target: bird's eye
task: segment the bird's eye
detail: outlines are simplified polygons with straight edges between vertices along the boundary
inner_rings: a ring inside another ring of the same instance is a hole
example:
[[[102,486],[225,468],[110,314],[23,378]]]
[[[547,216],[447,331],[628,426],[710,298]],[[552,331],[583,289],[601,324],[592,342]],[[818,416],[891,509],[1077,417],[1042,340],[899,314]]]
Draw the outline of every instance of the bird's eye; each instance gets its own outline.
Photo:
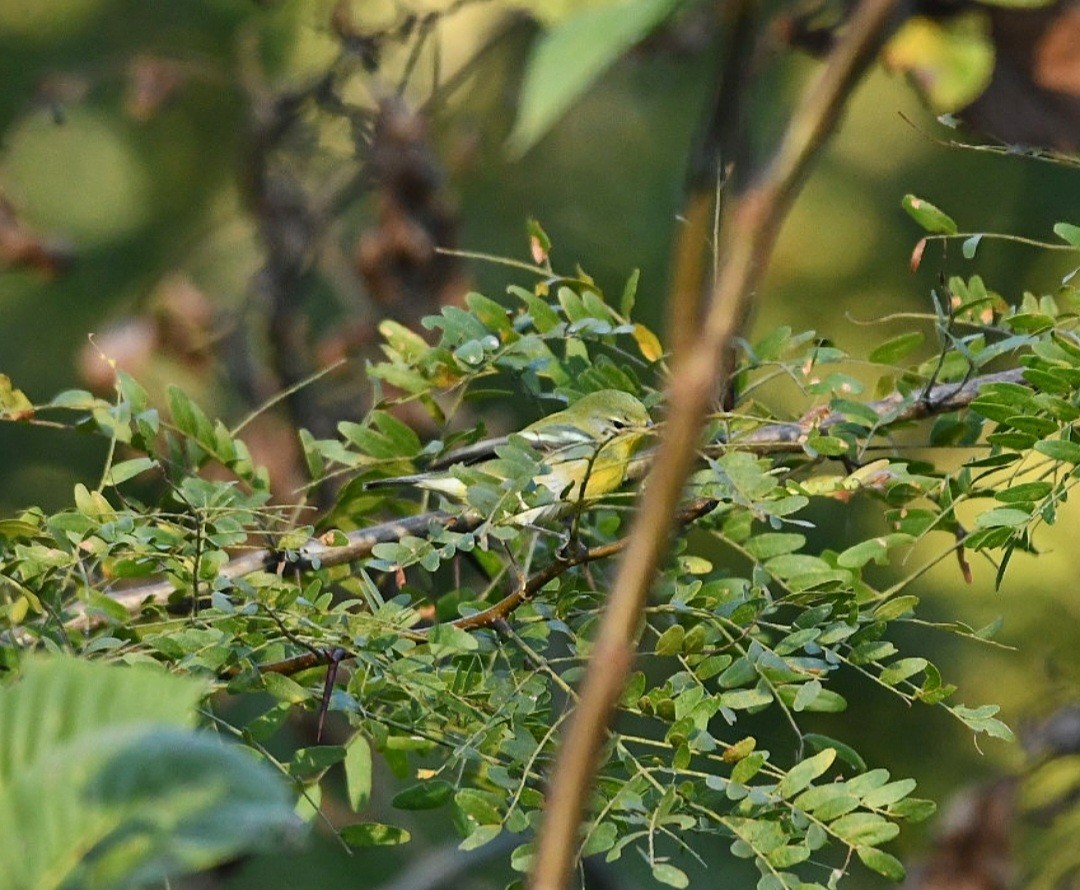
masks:
[[[612,427],[617,430],[625,429],[628,425],[625,420],[618,418],[613,418],[611,422]]]

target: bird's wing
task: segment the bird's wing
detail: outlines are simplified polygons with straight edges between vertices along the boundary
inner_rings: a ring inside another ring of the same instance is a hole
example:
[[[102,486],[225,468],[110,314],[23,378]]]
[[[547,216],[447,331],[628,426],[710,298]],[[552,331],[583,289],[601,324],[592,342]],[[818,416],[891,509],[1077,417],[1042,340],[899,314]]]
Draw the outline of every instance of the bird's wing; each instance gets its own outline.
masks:
[[[467,446],[455,449],[436,458],[429,466],[429,470],[444,470],[456,465],[470,465],[497,457],[497,450],[509,444],[511,436],[507,435],[482,440]],[[539,430],[525,429],[513,434],[523,439],[530,445],[543,453],[570,444],[586,443],[592,441],[588,434],[572,426],[553,425]]]

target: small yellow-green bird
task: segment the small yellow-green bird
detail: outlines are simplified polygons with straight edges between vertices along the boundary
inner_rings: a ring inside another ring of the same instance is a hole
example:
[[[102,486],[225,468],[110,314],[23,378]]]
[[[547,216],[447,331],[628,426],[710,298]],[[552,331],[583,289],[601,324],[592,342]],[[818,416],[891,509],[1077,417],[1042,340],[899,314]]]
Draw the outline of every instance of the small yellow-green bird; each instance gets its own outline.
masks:
[[[522,429],[517,435],[542,453],[545,472],[535,477],[534,483],[549,490],[555,499],[552,503],[522,509],[506,518],[514,524],[527,525],[558,516],[580,500],[597,498],[618,489],[625,480],[634,454],[651,424],[650,416],[642,403],[631,394],[617,390],[601,390],[584,396],[565,409],[547,416]],[[466,466],[499,482],[509,481],[505,463],[495,456],[508,438],[477,443],[444,456],[439,462],[437,471],[370,481],[366,488],[411,486],[444,494],[460,501],[466,500],[468,483],[453,473],[454,468]]]

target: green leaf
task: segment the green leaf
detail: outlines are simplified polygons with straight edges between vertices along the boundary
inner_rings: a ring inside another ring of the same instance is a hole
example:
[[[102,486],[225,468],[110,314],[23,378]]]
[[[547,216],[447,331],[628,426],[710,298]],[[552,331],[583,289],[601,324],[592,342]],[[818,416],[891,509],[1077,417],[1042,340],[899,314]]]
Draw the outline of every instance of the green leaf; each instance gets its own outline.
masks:
[[[29,522],[15,519],[4,519],[0,521],[0,537],[4,537],[11,540],[35,538],[40,532],[39,527]]]
[[[913,16],[907,19],[889,41],[883,52],[886,63],[891,69],[904,71],[936,113],[955,111],[973,102],[988,85],[993,72],[995,52],[990,36],[988,18],[976,13],[968,13],[941,19],[933,19],[927,16]]]
[[[843,455],[849,451],[849,444],[845,439],[835,436],[811,435],[806,440],[805,446],[812,455],[836,456]]]
[[[793,844],[779,847],[771,851],[767,857],[769,864],[776,868],[788,868],[805,861],[810,857],[811,851],[807,846],[800,844]]]
[[[733,769],[731,775],[731,781],[740,784],[745,784],[759,772],[766,760],[765,753],[758,751],[748,755],[738,762]]]
[[[86,876],[85,886],[120,886],[119,874],[125,875],[128,885],[162,882],[170,875],[204,870],[247,852],[279,850],[297,837],[303,829],[293,812],[291,793],[274,771],[235,746],[227,745],[214,735],[164,728],[132,740],[129,748],[119,747],[85,792],[88,810],[99,804],[114,820],[116,811],[125,813],[125,821],[100,842],[76,874]],[[84,884],[77,876],[72,884]]]
[[[1034,446],[1035,450],[1050,457],[1055,460],[1076,464],[1080,464],[1080,443],[1056,439],[1037,442]]]
[[[733,710],[748,709],[764,706],[772,702],[772,694],[766,689],[755,688],[722,693],[720,700],[722,706]]]
[[[842,695],[830,689],[820,688],[820,681],[811,681],[796,688],[790,685],[781,686],[777,691],[780,698],[786,704],[794,709],[812,713],[841,713],[847,709],[847,701]],[[804,702],[800,708],[796,708],[797,702]]]
[[[423,810],[439,808],[450,801],[454,793],[454,787],[448,782],[441,780],[429,780],[414,785],[398,793],[392,800],[392,806],[398,809],[409,810]]]
[[[999,527],[1010,528],[1018,528],[1024,526],[1031,518],[1030,514],[1026,511],[1013,508],[1000,507],[983,512],[976,517],[976,526],[980,528],[995,528]]]
[[[313,697],[313,694],[290,677],[280,673],[270,672],[263,675],[262,679],[267,691],[277,699],[294,704],[299,704]]]
[[[549,31],[532,52],[526,66],[518,117],[508,141],[510,153],[520,156],[530,149],[616,59],[641,40],[679,6],[682,0],[626,0],[583,10]]]
[[[890,664],[881,671],[880,679],[885,684],[893,686],[924,670],[929,662],[925,658],[917,657],[908,657],[896,661]]]
[[[904,867],[900,861],[891,855],[871,846],[860,845],[856,849],[859,859],[870,869],[893,881],[902,881],[906,875]]]
[[[806,543],[806,536],[795,533],[785,533],[767,532],[753,536],[746,544],[746,549],[756,560],[763,561],[800,550]]]
[[[891,365],[896,363],[919,347],[925,341],[925,335],[921,332],[916,331],[899,335],[883,343],[870,352],[868,359],[874,363]]]
[[[857,812],[842,816],[831,824],[831,830],[848,844],[873,846],[892,840],[899,832],[899,826],[876,813]]]
[[[975,257],[978,247],[984,237],[983,234],[975,234],[964,240],[962,244],[962,254],[964,258],[970,260]]]
[[[1058,222],[1053,227],[1053,231],[1057,235],[1064,241],[1072,246],[1080,248],[1080,226],[1064,222]]]
[[[348,742],[344,762],[347,792],[350,805],[354,812],[358,812],[367,802],[370,797],[372,782],[372,758],[370,745],[367,738],[362,733],[358,733]]]
[[[196,705],[206,692],[205,685],[141,665],[124,667],[59,658],[30,660],[22,679],[0,694],[0,857],[5,864],[5,882],[12,887],[96,886],[123,887],[161,882],[174,875],[210,867],[246,851],[281,846],[284,834],[298,829],[287,787],[264,765],[214,736],[192,732]]]
[[[665,885],[678,888],[685,888],[689,886],[689,878],[686,873],[676,867],[666,863],[658,863],[652,867],[652,876],[658,882]]]
[[[913,798],[907,798],[889,807],[889,814],[897,818],[902,818],[913,823],[922,821],[935,813],[937,808],[933,801]]]
[[[320,776],[330,767],[344,760],[346,756],[346,749],[341,746],[313,746],[297,750],[289,766],[289,772],[293,777],[306,783],[311,781]]]
[[[339,837],[351,847],[361,848],[375,846],[393,846],[408,843],[411,839],[410,833],[405,829],[395,826],[378,822],[361,822],[346,826],[340,830]]]
[[[428,637],[428,644],[432,654],[438,657],[474,651],[478,648],[479,644],[475,637],[466,631],[449,623],[441,623],[431,628]]]
[[[831,767],[838,753],[832,748],[827,748],[812,756],[802,761],[794,766],[783,778],[777,786],[777,794],[786,799],[790,798],[807,788],[813,780],[824,774]]]
[[[985,705],[978,708],[973,708],[957,705],[952,708],[953,713],[975,732],[982,733],[1010,742],[1014,737],[1012,732],[1007,725],[993,716],[999,711],[999,707],[994,705]]]
[[[478,824],[499,824],[502,818],[496,796],[488,792],[466,788],[458,791],[454,797],[455,804],[467,818]]]
[[[797,713],[806,710],[817,698],[822,691],[822,685],[819,680],[815,679],[800,686],[792,704],[792,709]]]
[[[816,750],[823,750],[827,748],[835,749],[838,757],[856,770],[861,772],[867,770],[867,764],[858,752],[849,746],[825,735],[814,733],[807,733],[804,737],[804,741]]]
[[[1006,503],[1021,503],[1038,501],[1047,496],[1053,491],[1053,484],[1045,481],[1035,481],[1013,485],[1006,489],[994,492],[994,499]]]
[[[681,625],[676,624],[668,628],[661,635],[658,639],[654,650],[657,655],[664,656],[668,656],[675,655],[681,652],[683,643],[686,633],[685,628]]]
[[[159,462],[148,457],[139,457],[120,462],[111,466],[105,477],[104,485],[109,486],[116,486],[148,470],[159,466]]]
[[[909,778],[891,782],[873,790],[862,797],[863,806],[873,809],[879,809],[888,807],[906,797],[915,789],[917,782],[913,779]]]
[[[625,318],[630,318],[632,314],[635,303],[637,290],[640,277],[640,269],[636,268],[632,271],[625,284],[620,300],[620,314]]]
[[[896,619],[914,609],[919,602],[919,597],[914,595],[902,595],[890,599],[883,603],[874,610],[873,614],[876,621],[886,622]]]
[[[952,235],[957,233],[958,229],[954,220],[942,211],[932,204],[911,194],[906,194],[903,199],[902,205],[909,214],[925,231],[935,234],[945,234]]]
[[[888,552],[891,548],[914,542],[912,536],[902,533],[893,533],[867,540],[848,548],[837,557],[837,565],[844,568],[860,568],[873,561],[880,565],[885,565],[888,561]]]
[[[498,824],[485,824],[476,826],[458,846],[459,850],[466,852],[470,850],[476,849],[490,842],[499,837],[503,830],[502,826]]]

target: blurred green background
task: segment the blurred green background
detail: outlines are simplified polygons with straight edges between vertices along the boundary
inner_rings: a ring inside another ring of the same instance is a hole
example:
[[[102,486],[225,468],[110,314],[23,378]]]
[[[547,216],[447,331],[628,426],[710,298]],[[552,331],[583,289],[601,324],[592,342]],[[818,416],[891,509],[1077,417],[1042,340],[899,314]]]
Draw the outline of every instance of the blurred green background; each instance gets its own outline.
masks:
[[[305,83],[330,64],[338,45],[328,25],[334,4],[326,0],[257,3],[247,0],[8,0],[0,5],[0,189],[28,231],[69,244],[77,257],[70,271],[52,276],[34,268],[0,271],[0,370],[37,401],[88,382],[83,367],[96,354],[88,339],[147,310],[180,274],[220,313],[243,308],[262,255],[240,187],[250,100],[240,85],[256,71],[269,90]],[[458,215],[462,249],[527,260],[526,217],[538,218],[552,238],[556,269],[579,264],[615,294],[632,268],[643,270],[638,310],[646,324],[660,327],[670,247],[677,227],[688,148],[709,96],[714,61],[709,40],[659,43],[634,52],[607,74],[535,149],[513,161],[504,152],[526,53],[538,26],[502,5],[481,2],[439,25],[446,72],[465,67],[459,87],[432,115],[432,146],[447,175],[444,194]],[[1047,236],[1054,221],[1076,219],[1077,173],[1025,159],[947,150],[925,136],[937,126],[901,77],[878,70],[864,83],[789,220],[758,299],[754,328],[760,334],[780,324],[817,331],[856,355],[911,326],[912,321],[857,325],[900,310],[930,311],[930,292],[941,274],[978,274],[1012,303],[1026,290],[1052,294],[1065,270],[1055,257],[1012,245],[984,243],[974,263],[931,246],[915,275],[907,263],[919,231],[899,207],[902,195],[912,191],[950,212],[964,230]],[[1004,615],[1003,649],[981,647],[940,635],[914,641],[957,684],[965,704],[998,703],[1013,726],[1075,695],[1074,654],[1080,641],[1075,601],[1074,514],[1069,511],[1039,539],[1043,554],[1015,559],[1001,591],[993,590],[994,567],[977,562],[972,586],[964,585],[954,561],[945,561],[917,586],[929,618],[961,620],[978,627]],[[989,742],[980,753],[962,728],[929,709],[912,709],[855,684],[851,712],[822,721],[822,732],[859,740],[866,759],[919,778],[921,794],[941,800],[973,781],[1016,767],[1018,749]],[[315,886],[395,887],[393,876],[452,837],[438,813],[413,824],[413,847],[347,857],[323,839],[314,853],[256,860],[198,885],[237,888]],[[69,432],[0,425],[0,511],[67,504],[74,483],[97,481],[104,445]],[[220,362],[207,369],[151,356],[137,366],[151,387],[177,381],[214,410],[236,417],[243,409]],[[354,165],[347,133],[331,118],[310,121],[306,185]],[[756,89],[755,122],[766,133],[781,119],[810,63],[798,60],[771,72]],[[327,252],[344,251],[378,212],[371,195],[359,195],[329,232]],[[494,297],[528,277],[494,264],[470,263],[471,287]],[[856,506],[839,506],[824,520],[833,546],[841,546],[845,530],[874,517]],[[502,887],[508,875],[501,856],[462,877],[456,887]],[[354,282],[314,311],[314,324],[331,327],[362,288]],[[355,85],[361,103],[393,86],[385,71]],[[375,23],[393,21],[393,5],[372,2],[363,11]],[[418,72],[405,92],[415,103],[430,93],[430,80]],[[911,832],[900,839],[901,855],[915,854],[924,839]],[[176,82],[154,101],[154,72],[172,75]],[[722,850],[702,851],[723,884]],[[383,775],[381,805],[387,807],[392,781]],[[334,289],[326,274],[312,290]],[[385,64],[401,71],[401,53]]]

